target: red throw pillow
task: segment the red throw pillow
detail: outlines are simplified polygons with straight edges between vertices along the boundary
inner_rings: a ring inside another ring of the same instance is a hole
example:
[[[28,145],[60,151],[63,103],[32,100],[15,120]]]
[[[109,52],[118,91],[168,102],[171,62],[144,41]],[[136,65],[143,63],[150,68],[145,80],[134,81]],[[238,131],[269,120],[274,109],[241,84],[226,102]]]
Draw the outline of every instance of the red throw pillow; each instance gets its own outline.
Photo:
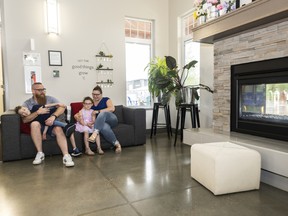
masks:
[[[21,119],[20,122],[20,132],[26,134],[30,134],[30,130],[31,132],[30,127],[30,122],[28,123],[24,123]]]
[[[71,104],[70,102],[71,110],[71,120],[73,119],[75,122],[74,115],[80,111],[83,107],[83,106],[82,102],[72,102]]]

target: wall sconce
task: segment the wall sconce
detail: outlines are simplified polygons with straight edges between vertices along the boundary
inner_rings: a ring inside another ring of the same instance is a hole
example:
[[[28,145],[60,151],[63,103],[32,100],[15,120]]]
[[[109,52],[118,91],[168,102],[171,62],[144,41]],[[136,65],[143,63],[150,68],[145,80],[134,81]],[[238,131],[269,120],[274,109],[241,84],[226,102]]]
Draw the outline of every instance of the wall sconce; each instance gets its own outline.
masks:
[[[33,38],[30,38],[30,50],[33,51],[35,50],[35,42]]]
[[[59,34],[58,17],[58,0],[46,0],[47,16],[47,28],[48,34],[52,33],[57,34]]]

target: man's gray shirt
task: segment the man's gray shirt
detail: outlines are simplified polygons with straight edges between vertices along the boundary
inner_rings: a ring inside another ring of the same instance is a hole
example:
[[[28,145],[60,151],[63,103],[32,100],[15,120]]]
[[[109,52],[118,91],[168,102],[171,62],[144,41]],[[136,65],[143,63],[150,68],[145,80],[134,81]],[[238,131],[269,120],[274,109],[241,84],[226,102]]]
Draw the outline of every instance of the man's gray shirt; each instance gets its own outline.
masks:
[[[28,108],[29,110],[33,110],[32,109],[34,105],[38,105],[38,104],[34,99],[33,97],[29,99],[24,102],[22,106],[24,106]],[[59,103],[59,100],[51,96],[46,96],[46,104]],[[65,122],[65,116],[66,115],[62,114],[57,118],[58,121]]]

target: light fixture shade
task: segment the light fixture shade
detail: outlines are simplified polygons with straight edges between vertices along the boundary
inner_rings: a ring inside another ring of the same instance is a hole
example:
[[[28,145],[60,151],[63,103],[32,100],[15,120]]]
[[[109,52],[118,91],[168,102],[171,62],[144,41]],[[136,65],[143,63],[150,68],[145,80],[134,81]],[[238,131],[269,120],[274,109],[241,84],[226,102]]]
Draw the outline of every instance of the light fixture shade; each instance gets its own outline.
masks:
[[[59,34],[58,17],[58,0],[47,0],[47,29],[48,33],[50,33]]]
[[[30,38],[30,47],[31,51],[34,51],[35,49],[35,42],[33,38]]]

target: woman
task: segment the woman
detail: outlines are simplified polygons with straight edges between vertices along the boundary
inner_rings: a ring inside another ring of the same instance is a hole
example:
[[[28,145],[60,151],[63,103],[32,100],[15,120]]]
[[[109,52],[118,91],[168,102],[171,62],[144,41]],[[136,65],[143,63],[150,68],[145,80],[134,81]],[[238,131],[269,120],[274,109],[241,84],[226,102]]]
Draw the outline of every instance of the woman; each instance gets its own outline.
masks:
[[[111,99],[107,97],[103,97],[102,94],[102,90],[100,86],[97,86],[92,90],[93,106],[90,108],[96,111],[93,112],[97,115],[96,120],[94,124],[94,130],[92,134],[87,141],[95,143],[96,141],[97,136],[101,133],[105,139],[109,142],[114,145],[116,154],[117,153],[121,153],[122,149],[120,144],[111,128],[115,127],[118,123],[118,120],[116,116],[113,112],[115,111],[115,108]],[[79,118],[81,118],[77,113],[74,118],[78,121]]]

